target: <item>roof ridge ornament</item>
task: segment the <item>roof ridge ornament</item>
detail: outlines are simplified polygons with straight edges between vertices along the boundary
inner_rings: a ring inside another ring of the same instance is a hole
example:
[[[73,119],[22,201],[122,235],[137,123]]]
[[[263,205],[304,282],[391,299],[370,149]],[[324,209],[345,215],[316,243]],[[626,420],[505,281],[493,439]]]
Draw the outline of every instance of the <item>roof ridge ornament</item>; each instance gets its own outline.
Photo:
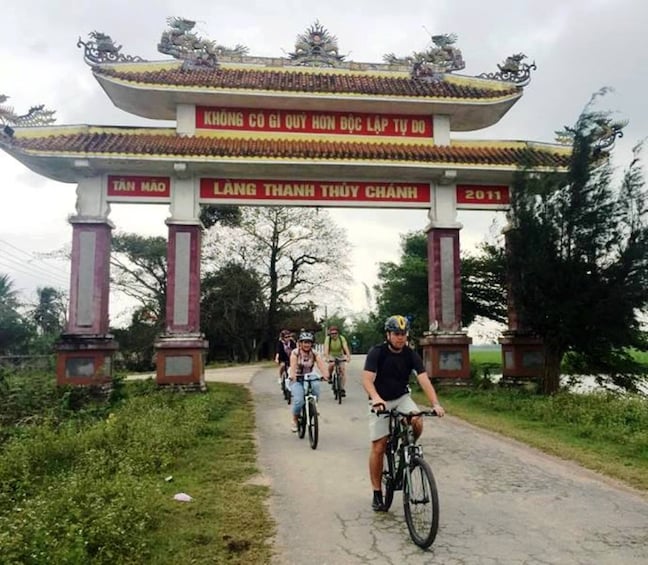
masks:
[[[521,62],[527,57],[522,53],[518,53],[510,56],[501,64],[496,65],[500,71],[493,73],[482,73],[477,77],[502,81],[511,82],[523,87],[530,83],[531,75],[531,71],[537,69],[535,62],[529,64]]]
[[[141,57],[126,55],[120,53],[122,46],[116,44],[110,36],[101,32],[94,31],[89,34],[90,41],[85,42],[78,38],[77,47],[83,46],[84,50],[84,59],[87,64],[91,65],[104,63],[125,62],[134,62],[145,61]]]
[[[320,24],[318,19],[302,34],[297,36],[294,52],[288,54],[290,60],[294,61],[298,66],[327,67],[335,67],[346,58],[344,55],[339,55],[337,40],[336,36],[330,34],[326,28]]]
[[[44,105],[39,105],[30,107],[27,113],[22,115],[17,115],[12,107],[4,104],[10,98],[4,94],[0,94],[0,124],[6,126],[28,127],[35,126],[49,125],[55,122],[56,118],[54,117],[55,111],[47,110]]]
[[[411,66],[411,78],[429,81],[437,81],[442,80],[443,74],[464,69],[465,65],[461,50],[453,45],[457,39],[456,33],[431,35],[431,40],[434,46],[424,51],[415,52],[410,56],[398,57],[392,53],[384,55],[383,60],[390,64]]]
[[[183,69],[208,68],[218,68],[218,57],[225,56],[231,57],[236,56],[242,57],[248,53],[248,47],[238,44],[232,48],[221,45],[212,40],[200,38],[192,31],[196,23],[195,21],[180,17],[170,17],[166,20],[170,29],[163,32],[157,48],[160,53],[166,54],[183,61]]]

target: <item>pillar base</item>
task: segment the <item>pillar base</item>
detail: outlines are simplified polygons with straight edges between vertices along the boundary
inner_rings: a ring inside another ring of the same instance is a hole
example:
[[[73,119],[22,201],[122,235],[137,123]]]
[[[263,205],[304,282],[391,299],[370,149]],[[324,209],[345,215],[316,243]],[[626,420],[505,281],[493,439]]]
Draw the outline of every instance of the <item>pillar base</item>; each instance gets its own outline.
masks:
[[[470,379],[469,346],[473,341],[465,332],[434,332],[421,339],[419,343],[423,349],[423,357],[426,370],[430,378],[448,384],[467,384]]]
[[[510,331],[503,334],[498,340],[502,347],[502,379],[512,381],[519,379],[524,380],[542,378],[544,369],[544,346],[542,340],[535,336],[529,334],[516,331]]]
[[[177,386],[185,390],[206,390],[204,374],[204,360],[206,351],[209,343],[199,334],[188,334],[184,335],[174,334],[162,335],[155,344],[157,373],[156,372],[156,384],[163,386]]]
[[[88,336],[73,334],[63,334],[60,340],[55,346],[57,358],[56,370],[57,378],[57,385],[102,386],[112,383],[113,375],[113,357],[118,348],[118,344],[114,340],[113,335],[96,335]]]

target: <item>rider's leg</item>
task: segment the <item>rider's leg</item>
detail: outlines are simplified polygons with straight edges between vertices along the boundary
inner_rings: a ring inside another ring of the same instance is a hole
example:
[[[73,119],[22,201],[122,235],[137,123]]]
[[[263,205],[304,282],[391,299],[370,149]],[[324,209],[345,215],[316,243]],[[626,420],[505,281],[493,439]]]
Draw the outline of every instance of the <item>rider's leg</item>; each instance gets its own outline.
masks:
[[[373,490],[376,491],[381,490],[382,485],[383,460],[388,437],[386,436],[373,441],[372,441],[370,450],[369,461],[370,478]]]
[[[340,376],[341,386],[342,392],[345,392],[346,388],[346,364],[341,362],[340,367]]]
[[[291,408],[293,425],[293,429],[296,429],[297,421],[299,415],[304,404],[304,391],[303,384],[300,382],[296,381],[291,384],[290,390],[292,395],[292,403]]]
[[[423,418],[419,416],[420,417],[416,417],[412,418],[412,425],[415,439],[418,439],[422,433],[423,429]]]

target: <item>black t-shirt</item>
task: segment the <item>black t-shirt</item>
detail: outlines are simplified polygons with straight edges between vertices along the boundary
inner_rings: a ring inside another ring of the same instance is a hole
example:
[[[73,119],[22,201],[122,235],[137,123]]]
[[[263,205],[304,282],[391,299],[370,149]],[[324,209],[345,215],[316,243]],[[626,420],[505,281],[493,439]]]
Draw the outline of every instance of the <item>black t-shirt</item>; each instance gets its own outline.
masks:
[[[417,375],[425,371],[422,360],[416,352],[406,346],[398,353],[392,352],[386,344],[373,347],[368,353],[365,361],[364,370],[376,373],[374,384],[379,395],[385,400],[393,400],[407,393],[409,380],[411,372],[415,371]],[[380,370],[378,370],[379,359],[382,359]]]
[[[278,356],[280,362],[288,364],[290,361],[290,354],[292,350],[296,348],[296,343],[294,340],[290,339],[285,342],[279,338],[276,345],[276,352]]]

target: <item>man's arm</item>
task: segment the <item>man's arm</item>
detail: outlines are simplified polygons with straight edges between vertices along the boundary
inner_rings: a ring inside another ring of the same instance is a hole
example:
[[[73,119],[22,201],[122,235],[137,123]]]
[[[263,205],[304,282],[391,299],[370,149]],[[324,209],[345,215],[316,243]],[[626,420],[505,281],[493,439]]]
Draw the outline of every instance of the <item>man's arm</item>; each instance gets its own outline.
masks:
[[[375,382],[376,373],[369,371],[365,369],[362,374],[362,383],[365,390],[370,398],[373,405],[383,403],[384,405],[384,401],[380,396],[375,387],[374,380]]]
[[[445,412],[443,408],[440,404],[434,387],[428,376],[427,372],[423,371],[417,375],[417,379],[422,389],[429,401],[438,416],[443,416]]]
[[[351,357],[350,352],[348,345],[348,343],[345,337],[342,337],[342,341],[343,351],[344,352],[346,357],[346,361],[349,362]]]

